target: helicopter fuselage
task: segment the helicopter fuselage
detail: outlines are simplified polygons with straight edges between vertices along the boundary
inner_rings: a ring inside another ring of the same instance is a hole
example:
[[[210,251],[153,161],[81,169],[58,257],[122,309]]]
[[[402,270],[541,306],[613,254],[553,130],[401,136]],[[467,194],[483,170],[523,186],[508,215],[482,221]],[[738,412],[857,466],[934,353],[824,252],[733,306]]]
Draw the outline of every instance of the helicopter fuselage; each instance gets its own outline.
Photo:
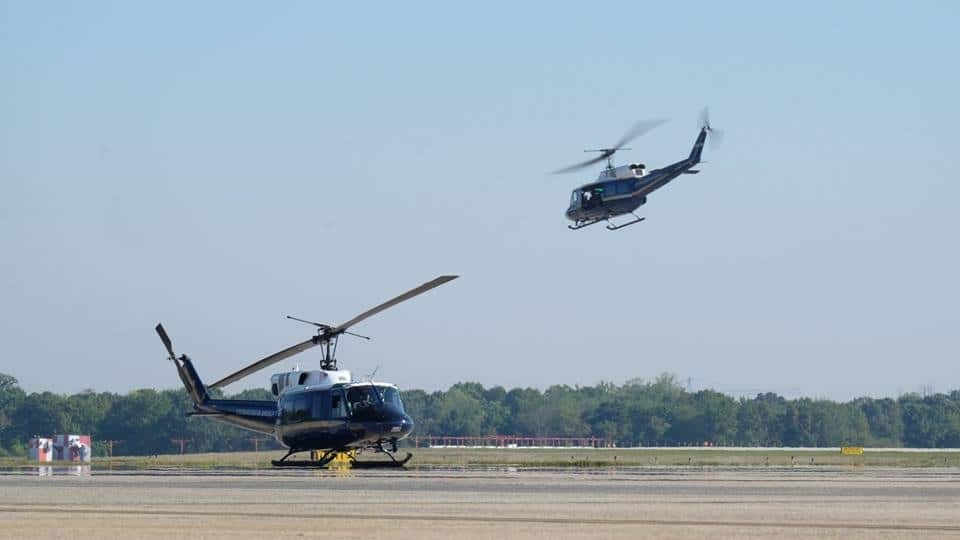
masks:
[[[318,387],[307,387],[286,392],[278,399],[275,437],[285,446],[292,449],[346,449],[376,447],[385,443],[395,447],[397,442],[405,438],[413,431],[414,422],[405,412],[397,388],[392,385],[380,383],[340,383],[328,388]]]
[[[398,441],[407,437],[414,429],[414,422],[404,409],[397,386],[386,383],[362,382],[352,384],[349,370],[329,370],[294,371],[273,375],[271,389],[277,400],[226,400],[210,399],[208,392],[197,374],[189,357],[183,355],[175,360],[180,375],[195,404],[190,416],[203,416],[246,429],[274,436],[277,441],[292,451],[319,450],[347,450],[361,448],[381,448],[385,445],[395,448]]]
[[[337,369],[336,350],[340,336],[347,335],[369,340],[371,338],[348,331],[352,326],[387,309],[455,279],[457,275],[442,275],[363,312],[346,322],[335,326],[292,317],[287,317],[317,327],[317,335],[261,359],[213,383],[209,389],[223,386],[318,345],[324,354],[320,370],[302,371],[298,368],[288,372],[274,374],[271,378],[271,393],[277,400],[232,400],[212,399],[207,386],[201,381],[188,355],[175,355],[172,342],[162,324],[157,324],[155,328],[193,404],[193,410],[187,416],[204,416],[250,430],[271,435],[290,450],[282,459],[271,462],[276,466],[300,466],[296,461],[285,461],[296,452],[324,450],[323,456],[308,466],[324,466],[343,451],[370,449],[385,453],[390,459],[387,466],[402,467],[412,454],[398,461],[393,455],[398,450],[397,443],[412,432],[414,423],[404,410],[399,391],[393,384],[372,382],[352,382],[350,371]],[[376,463],[361,463],[351,458],[353,466],[382,466]]]
[[[707,133],[707,129],[702,129],[696,141],[689,157],[660,169],[644,172],[643,166],[634,164],[615,168],[611,166],[602,171],[595,181],[581,186],[572,191],[566,217],[575,223],[574,229],[633,212],[645,203],[648,195],[664,186],[682,174],[694,174],[698,172],[692,168],[699,163],[703,144]]]
[[[357,383],[341,382],[330,385],[296,385],[284,389],[277,401],[237,400],[209,400],[198,405],[192,416],[205,416],[246,429],[272,435],[285,447],[299,450],[332,449],[342,450],[373,447],[383,444],[394,446],[412,432],[415,423],[404,410],[398,389],[393,385],[382,383]],[[341,370],[333,372],[291,372],[279,376],[292,375],[296,378],[307,375],[333,373],[332,379],[345,372],[349,382],[349,373]]]

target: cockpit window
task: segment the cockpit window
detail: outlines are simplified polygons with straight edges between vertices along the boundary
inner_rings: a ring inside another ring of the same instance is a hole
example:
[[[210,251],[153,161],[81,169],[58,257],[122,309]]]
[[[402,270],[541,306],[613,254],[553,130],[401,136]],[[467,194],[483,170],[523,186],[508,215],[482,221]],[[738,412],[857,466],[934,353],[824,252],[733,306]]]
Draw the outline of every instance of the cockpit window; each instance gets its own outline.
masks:
[[[351,408],[355,410],[359,408],[363,408],[374,404],[379,401],[373,391],[373,386],[356,386],[348,389],[347,394],[347,398],[350,404]]]
[[[403,407],[398,390],[390,386],[368,385],[354,386],[347,390],[347,400],[353,413],[370,406],[380,406],[381,400],[384,406],[403,411]],[[379,397],[374,393],[379,391]]]
[[[381,389],[384,403],[387,405],[397,409],[403,412],[403,407],[399,392],[396,388],[390,387],[382,387]]]

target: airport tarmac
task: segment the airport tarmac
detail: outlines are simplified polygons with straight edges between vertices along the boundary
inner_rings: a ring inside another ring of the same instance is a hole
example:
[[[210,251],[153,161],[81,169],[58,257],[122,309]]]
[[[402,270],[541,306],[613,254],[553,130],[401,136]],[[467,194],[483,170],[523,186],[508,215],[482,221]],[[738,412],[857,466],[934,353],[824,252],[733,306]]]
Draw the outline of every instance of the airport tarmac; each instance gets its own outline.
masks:
[[[385,537],[410,538],[731,538],[769,537],[794,538],[960,537],[960,469],[814,468],[695,468],[639,467],[618,469],[565,469],[545,470],[428,468],[399,471],[207,471],[178,469],[143,471],[90,471],[78,469],[22,469],[0,473],[0,538],[122,538]]]

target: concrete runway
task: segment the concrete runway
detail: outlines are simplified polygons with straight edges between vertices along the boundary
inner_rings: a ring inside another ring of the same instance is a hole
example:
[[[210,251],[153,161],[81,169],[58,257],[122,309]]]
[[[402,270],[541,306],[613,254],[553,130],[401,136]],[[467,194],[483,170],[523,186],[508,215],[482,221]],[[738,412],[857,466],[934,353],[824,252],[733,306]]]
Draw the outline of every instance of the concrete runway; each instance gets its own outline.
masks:
[[[639,468],[612,470],[517,471],[509,469],[418,469],[407,471],[141,471],[45,476],[21,472],[0,474],[0,538],[230,538],[279,537],[516,538],[674,538],[815,537],[870,538],[960,537],[960,471],[956,469],[872,469],[782,468]]]

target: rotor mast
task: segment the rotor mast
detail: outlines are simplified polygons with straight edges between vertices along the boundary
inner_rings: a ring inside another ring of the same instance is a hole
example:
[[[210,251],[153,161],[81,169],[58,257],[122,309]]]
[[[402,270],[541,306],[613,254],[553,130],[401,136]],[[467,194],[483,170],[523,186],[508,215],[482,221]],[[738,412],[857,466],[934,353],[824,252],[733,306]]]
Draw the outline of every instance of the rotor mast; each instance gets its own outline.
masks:
[[[320,365],[321,369],[327,371],[332,371],[337,369],[336,362],[336,351],[339,338],[339,335],[335,335],[331,337],[326,337],[319,335],[317,337],[320,341],[319,345],[323,354],[323,359]]]
[[[314,344],[320,347],[324,358],[321,362],[321,369],[328,371],[332,371],[337,369],[336,353],[339,337],[344,334],[348,334],[352,336],[367,340],[371,339],[370,337],[347,331],[345,328],[336,328],[329,325],[298,318],[288,315],[286,318],[318,327],[317,335],[310,339]]]

